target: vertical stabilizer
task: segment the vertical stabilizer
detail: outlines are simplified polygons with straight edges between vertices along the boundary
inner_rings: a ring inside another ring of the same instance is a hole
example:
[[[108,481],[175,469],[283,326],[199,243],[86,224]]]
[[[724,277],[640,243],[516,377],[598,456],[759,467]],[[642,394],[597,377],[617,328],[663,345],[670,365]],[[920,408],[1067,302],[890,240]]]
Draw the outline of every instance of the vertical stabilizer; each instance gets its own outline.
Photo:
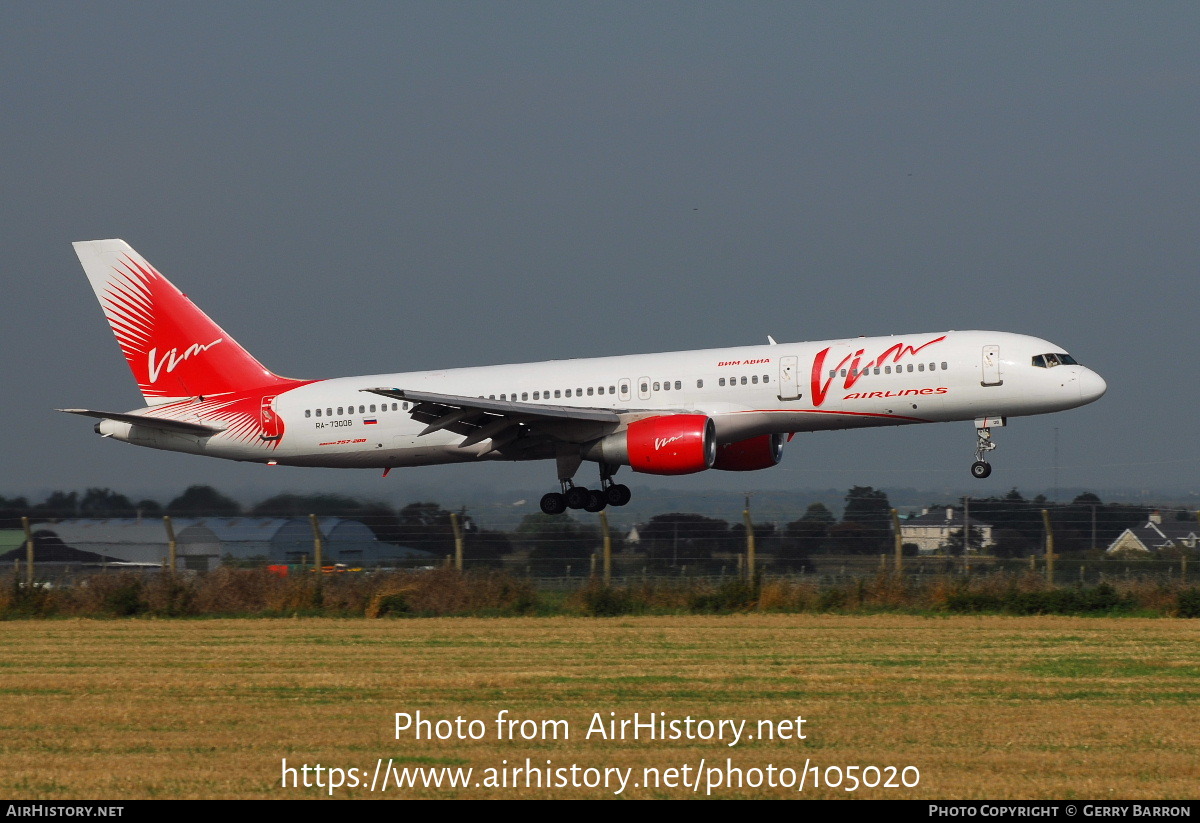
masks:
[[[274,375],[253,357],[122,239],[77,242],[73,245],[147,404],[157,405],[191,397],[217,395],[276,385],[292,385],[294,381]]]

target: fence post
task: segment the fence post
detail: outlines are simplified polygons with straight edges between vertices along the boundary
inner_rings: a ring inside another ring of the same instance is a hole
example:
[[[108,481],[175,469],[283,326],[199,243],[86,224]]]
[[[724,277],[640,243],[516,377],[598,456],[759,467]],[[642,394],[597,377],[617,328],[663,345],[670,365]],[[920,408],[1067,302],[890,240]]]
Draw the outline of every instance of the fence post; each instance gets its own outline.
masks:
[[[749,496],[747,496],[743,515],[746,533],[746,553],[747,559],[746,574],[747,580],[753,583],[755,576],[756,557],[755,546],[755,538],[749,505]]]
[[[172,521],[170,516],[163,516],[164,525],[168,536],[168,567],[171,574],[175,573],[177,566],[177,543]]]
[[[1043,508],[1042,513],[1046,537],[1046,579],[1048,584],[1053,586],[1054,582],[1054,562],[1055,558],[1053,533],[1050,520],[1049,511]]]
[[[603,575],[603,583],[607,588],[611,583],[612,545],[608,522],[605,511],[602,510],[599,514],[603,544],[603,563],[602,567]]]
[[[310,513],[309,518],[313,536],[314,548],[314,561],[315,569],[318,575],[322,574],[322,569],[323,559],[322,555],[323,549],[323,538],[320,531],[317,515]]]
[[[32,586],[34,581],[34,546],[29,518],[26,515],[21,518],[25,536],[26,554],[26,581],[27,585]]]
[[[455,569],[460,572],[463,570],[463,539],[459,516],[457,512],[450,512],[450,520],[455,544],[454,565]]]
[[[903,546],[901,528],[897,509],[891,508],[890,513],[893,527],[894,537],[895,570],[898,577],[902,572],[903,562],[902,558],[903,552]]]

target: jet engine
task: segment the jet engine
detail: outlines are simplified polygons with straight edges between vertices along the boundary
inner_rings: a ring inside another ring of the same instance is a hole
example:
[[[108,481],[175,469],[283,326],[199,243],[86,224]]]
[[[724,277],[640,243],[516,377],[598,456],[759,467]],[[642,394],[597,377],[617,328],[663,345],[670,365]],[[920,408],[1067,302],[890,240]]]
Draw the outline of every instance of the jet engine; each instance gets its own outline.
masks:
[[[759,436],[718,446],[716,459],[712,465],[714,469],[729,471],[753,471],[772,467],[780,462],[785,441],[785,435],[781,433],[773,433]]]
[[[634,421],[625,430],[611,434],[590,445],[583,454],[586,458],[610,465],[628,465],[636,472],[661,475],[679,475],[700,472],[712,467],[717,457],[717,448],[714,422],[708,416],[695,414],[679,414],[652,417]]]

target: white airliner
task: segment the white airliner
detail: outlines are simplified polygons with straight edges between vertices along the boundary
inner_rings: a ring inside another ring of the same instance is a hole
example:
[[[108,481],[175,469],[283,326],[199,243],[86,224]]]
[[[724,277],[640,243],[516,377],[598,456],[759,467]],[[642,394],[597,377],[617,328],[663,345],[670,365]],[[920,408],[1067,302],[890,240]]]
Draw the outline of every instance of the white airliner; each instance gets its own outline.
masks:
[[[956,331],[677,352],[312,380],[282,378],[265,368],[123,240],[75,242],[74,247],[147,404],[126,414],[76,408],[62,411],[98,418],[96,433],[137,445],[228,459],[281,465],[381,469],[485,460],[555,460],[560,490],[543,496],[541,510],[557,514],[569,507],[595,511],[628,503],[631,491],[611,478],[622,465],[647,474],[678,475],[711,469],[741,471],[769,468],[780,461],[784,442],[795,432],[971,420],[978,431],[973,476],[990,475],[991,427],[1003,426],[1008,417],[1056,412],[1090,403],[1105,394],[1106,381],[1048,341],[1018,334],[986,331]],[[599,465],[599,489],[576,486],[572,480],[584,459]]]

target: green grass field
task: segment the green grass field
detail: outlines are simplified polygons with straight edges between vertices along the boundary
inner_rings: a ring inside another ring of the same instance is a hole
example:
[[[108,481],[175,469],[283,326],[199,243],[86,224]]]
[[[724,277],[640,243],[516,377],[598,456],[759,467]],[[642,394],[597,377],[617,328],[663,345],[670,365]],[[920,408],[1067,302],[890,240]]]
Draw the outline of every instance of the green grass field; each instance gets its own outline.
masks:
[[[66,620],[9,622],[0,663],[0,795],[15,799],[285,798],[328,796],[328,788],[282,787],[284,758],[303,784],[303,765],[343,770],[333,797],[799,797],[1193,799],[1200,784],[1200,644],[1200,621],[1126,618],[740,615],[719,617],[551,618],[372,620]],[[585,737],[594,720],[631,720],[634,714],[678,723],[678,740]],[[396,789],[395,779],[415,768],[473,770],[466,786]],[[420,713],[423,719],[453,721],[423,731],[450,739],[417,740],[409,729],[397,739],[395,715]],[[852,775],[868,783],[896,783],[848,792]],[[739,721],[746,721],[736,745],[728,745]],[[528,758],[543,787],[523,770]],[[496,727],[501,710],[515,725]],[[769,728],[786,739],[758,739]]]

